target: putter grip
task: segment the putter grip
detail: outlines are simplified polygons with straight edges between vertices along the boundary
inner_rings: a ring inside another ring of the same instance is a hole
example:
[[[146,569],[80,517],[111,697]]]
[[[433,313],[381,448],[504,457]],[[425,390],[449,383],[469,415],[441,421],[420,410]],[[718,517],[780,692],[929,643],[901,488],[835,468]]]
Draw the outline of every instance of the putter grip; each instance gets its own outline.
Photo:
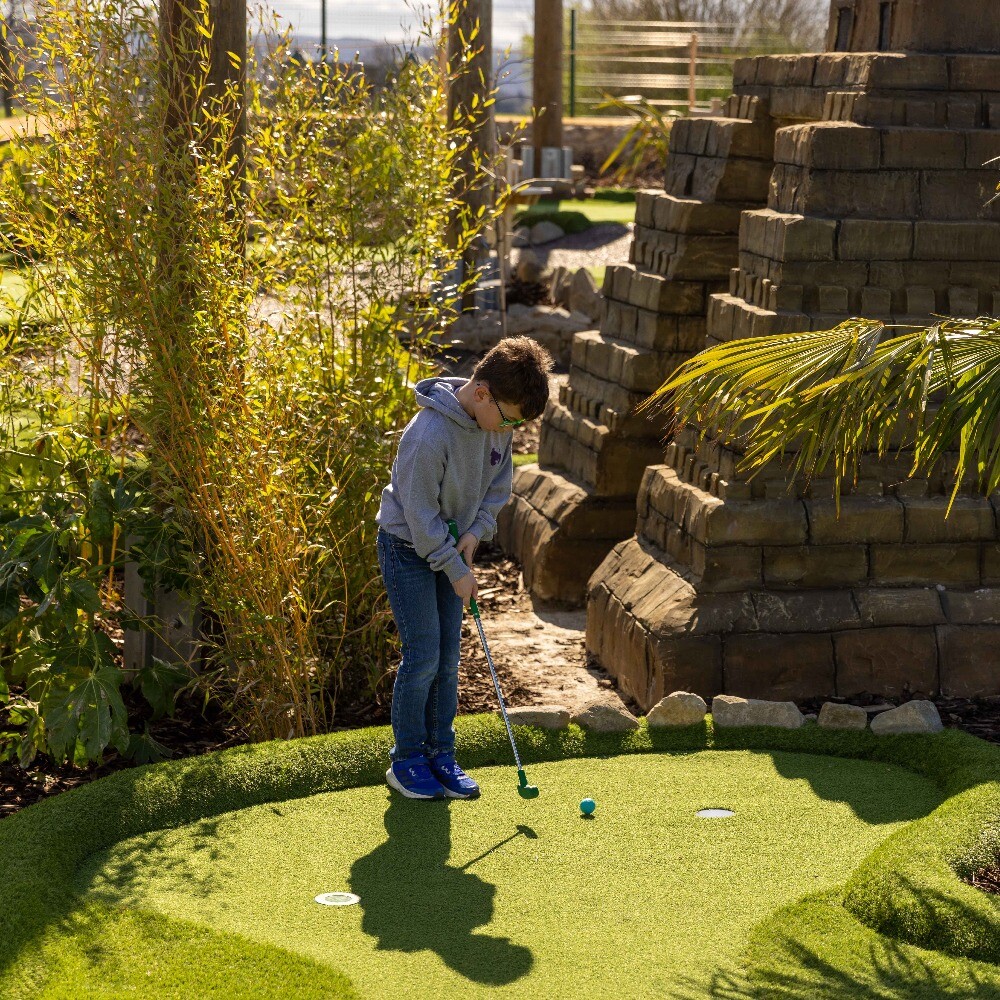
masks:
[[[459,539],[459,534],[456,520],[450,519],[447,522],[448,528],[457,545]],[[470,598],[470,610],[475,617],[479,617],[479,610],[475,598]]]

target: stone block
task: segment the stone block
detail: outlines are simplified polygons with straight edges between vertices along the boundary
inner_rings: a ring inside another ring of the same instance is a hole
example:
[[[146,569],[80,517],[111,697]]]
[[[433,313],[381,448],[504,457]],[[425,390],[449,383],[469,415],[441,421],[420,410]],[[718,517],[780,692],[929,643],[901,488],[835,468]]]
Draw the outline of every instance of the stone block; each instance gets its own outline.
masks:
[[[772,175],[767,207],[783,212],[831,218],[901,219],[916,218],[920,213],[919,173],[915,171],[874,171],[867,173],[810,169],[784,164],[777,164]]]
[[[712,713],[713,725],[720,728],[758,726],[766,726],[790,729],[798,729],[805,723],[804,717],[795,704],[790,701],[781,702],[746,698],[723,694],[712,699]]]
[[[913,317],[929,317],[936,312],[936,300],[935,289],[928,287],[909,287],[905,289],[906,314]]]
[[[822,728],[844,730],[862,730],[867,728],[867,714],[863,707],[831,702],[825,702],[821,708],[817,721],[817,725]]]
[[[949,314],[958,317],[976,317],[980,315],[979,304],[979,290],[975,288],[951,286],[948,290],[948,306]]]
[[[723,680],[725,692],[747,697],[773,697],[799,700],[836,694],[833,644],[829,634],[759,634],[727,636],[724,647]]]
[[[846,314],[849,309],[849,294],[847,288],[840,286],[820,286],[818,290],[820,310],[825,313],[831,313]]]
[[[905,510],[905,531],[904,538],[905,542],[924,543],[986,541],[994,540],[997,536],[993,507],[987,498],[956,497],[948,513],[949,497],[942,496],[905,498],[902,502]]]
[[[998,157],[1000,157],[1000,132],[995,130],[970,131],[965,134],[966,144],[966,155],[965,166],[974,170],[985,167]]]
[[[570,710],[562,706],[546,705],[539,706],[518,707],[508,708],[508,719],[512,725],[519,725],[550,729],[565,729],[570,723]]]
[[[706,701],[697,694],[677,691],[662,699],[647,712],[647,723],[649,727],[669,727],[697,725],[704,721],[707,710]]]
[[[863,289],[861,293],[861,312],[863,316],[871,318],[888,318],[892,312],[892,294],[890,289],[868,287]]]
[[[779,500],[748,504],[723,502],[702,491],[692,491],[688,515],[683,524],[697,541],[712,546],[735,545],[791,545],[805,543],[807,535],[805,512],[800,502],[793,500],[785,501]]]
[[[583,728],[592,730],[596,732],[622,732],[637,729],[639,725],[638,721],[627,709],[599,701],[590,704],[572,717],[572,721]]]
[[[807,590],[800,592],[790,591],[778,592],[762,591],[751,595],[756,614],[757,625],[761,631],[774,633],[825,632],[837,629],[856,627],[860,625],[859,615],[848,590]]]
[[[881,132],[882,148],[881,165],[883,169],[930,169],[934,170],[959,169],[965,167],[966,149],[965,137],[961,134],[950,130],[922,129],[886,129]]]
[[[925,700],[914,700],[879,714],[871,721],[871,731],[879,735],[909,733],[939,733],[944,728],[937,709],[932,702]]]
[[[979,547],[974,543],[950,543],[937,545],[905,544],[871,546],[870,580],[875,584],[904,585],[925,585],[929,583],[946,585],[975,586],[979,584]]]
[[[996,199],[996,171],[992,169],[974,170],[964,168],[959,170],[945,171],[921,171],[920,176],[920,190],[921,218],[928,220],[969,220],[976,219],[994,221],[1000,219],[1000,203]]]
[[[845,496],[841,498],[839,513],[834,500],[808,500],[804,502],[808,523],[810,543],[820,545],[828,545],[842,543],[861,543],[902,542],[904,532],[904,516],[902,504],[895,498]]]
[[[913,223],[906,221],[855,219],[846,219],[841,223],[837,247],[837,256],[843,260],[905,260],[911,258],[913,243]]]
[[[740,545],[709,547],[691,540],[691,569],[697,578],[701,589],[715,593],[729,592],[761,586],[762,577],[762,551],[759,547]]]
[[[763,550],[763,572],[765,585],[771,587],[817,587],[848,586],[867,579],[868,571],[868,553],[865,545],[805,545],[801,546],[765,546]]]
[[[972,590],[945,589],[939,593],[947,621],[953,624],[980,625],[1000,625],[1000,589],[991,587]]]
[[[984,221],[975,222],[927,221],[919,220],[915,224],[914,258],[918,260],[941,261],[991,261],[1000,260],[1000,224]]]
[[[857,604],[861,621],[864,626],[880,626],[909,625],[913,626],[942,624],[946,620],[938,590],[933,587],[916,587],[892,589],[871,587],[854,590],[854,599]]]
[[[938,651],[933,627],[917,628],[896,627],[879,629],[868,628],[833,635],[836,663],[837,695],[850,698],[865,693],[894,697],[911,693],[936,694],[938,683]]]
[[[845,171],[879,170],[881,148],[879,130],[847,122],[824,121],[778,129],[775,134],[774,157],[776,163],[796,165],[805,168]]]
[[[958,626],[946,625],[937,628],[941,659],[940,680],[941,694],[946,697],[975,698],[1000,694],[1000,674],[996,666],[996,652],[1000,645],[1000,628],[988,626]]]

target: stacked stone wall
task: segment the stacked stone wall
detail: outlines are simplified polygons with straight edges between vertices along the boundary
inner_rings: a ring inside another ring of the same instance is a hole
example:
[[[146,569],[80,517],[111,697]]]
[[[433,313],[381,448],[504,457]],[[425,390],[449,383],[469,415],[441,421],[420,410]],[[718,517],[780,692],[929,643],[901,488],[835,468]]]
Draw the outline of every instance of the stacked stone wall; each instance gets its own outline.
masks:
[[[526,584],[538,596],[582,603],[586,578],[615,543],[635,530],[635,496],[647,466],[662,460],[665,425],[635,408],[706,343],[705,315],[710,296],[728,287],[728,272],[737,258],[739,213],[749,205],[765,204],[775,126],[761,98],[734,98],[727,104],[727,112],[748,117],[677,121],[673,128],[670,145],[686,168],[667,175],[666,190],[639,192],[630,263],[606,269],[600,330],[578,333],[573,340],[569,381],[545,412],[541,431],[538,468],[524,467],[515,476],[514,499],[500,520],[500,542],[523,562]]]
[[[661,465],[648,468],[638,491],[636,537],[617,545],[589,582],[588,647],[644,706],[676,688],[749,697],[854,696],[858,694],[976,696],[1000,692],[991,651],[1000,640],[1000,512],[997,501],[963,490],[948,509],[957,456],[949,453],[932,475],[908,479],[913,455],[863,456],[849,494],[836,501],[830,478],[793,482],[781,466],[764,467],[752,480],[740,474],[740,452],[687,427],[676,435]],[[912,56],[864,53],[819,57],[767,57],[739,66],[737,76],[751,92],[767,93],[772,113],[791,120],[807,103],[805,91],[823,80],[825,121],[791,124],[777,129],[767,205],[741,214],[738,254],[728,290],[711,295],[707,318],[707,344],[767,334],[832,328],[853,315],[926,326],[937,312],[971,316],[1000,312],[1000,202],[993,201],[997,176],[982,164],[1000,153],[999,56]],[[674,176],[687,176],[683,161]]]

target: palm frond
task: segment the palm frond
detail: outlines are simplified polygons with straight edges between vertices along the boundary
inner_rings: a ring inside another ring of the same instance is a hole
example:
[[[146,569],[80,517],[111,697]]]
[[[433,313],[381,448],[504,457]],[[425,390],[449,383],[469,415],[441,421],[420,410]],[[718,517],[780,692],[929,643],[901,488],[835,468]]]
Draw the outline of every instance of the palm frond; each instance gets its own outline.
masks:
[[[912,451],[911,476],[928,473],[957,447],[952,500],[963,483],[973,479],[982,492],[1000,488],[1000,320],[945,320],[925,329],[894,330],[875,320],[853,319],[829,331],[788,334],[736,341],[708,349],[687,362],[642,406],[645,411],[675,410],[678,425],[697,424],[703,436],[712,435],[744,452],[743,469],[752,475],[791,452],[790,473],[808,478],[830,472],[838,501],[843,481],[857,481],[861,455]]]

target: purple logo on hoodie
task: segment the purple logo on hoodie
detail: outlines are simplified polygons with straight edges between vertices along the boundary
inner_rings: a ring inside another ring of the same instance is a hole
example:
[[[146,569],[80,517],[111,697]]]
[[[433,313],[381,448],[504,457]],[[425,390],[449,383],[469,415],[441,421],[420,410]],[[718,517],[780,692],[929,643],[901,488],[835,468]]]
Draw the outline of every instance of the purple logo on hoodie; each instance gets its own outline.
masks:
[[[495,466],[501,461],[502,455],[497,449],[493,448],[491,451],[491,466]]]

